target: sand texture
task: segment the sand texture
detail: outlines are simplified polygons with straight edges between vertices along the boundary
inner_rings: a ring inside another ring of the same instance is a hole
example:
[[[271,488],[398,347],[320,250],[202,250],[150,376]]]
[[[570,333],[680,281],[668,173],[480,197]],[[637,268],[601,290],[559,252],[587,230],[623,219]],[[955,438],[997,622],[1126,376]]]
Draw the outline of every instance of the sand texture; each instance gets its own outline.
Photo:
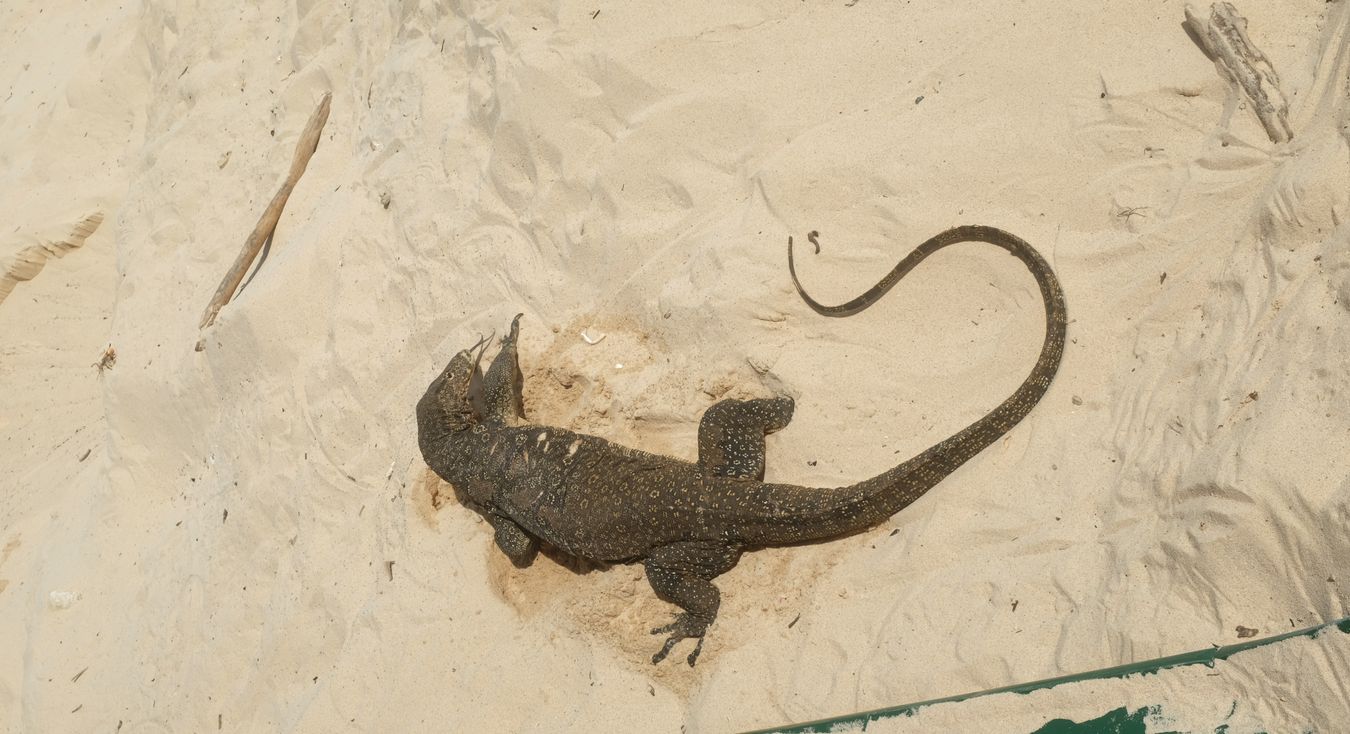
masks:
[[[818,718],[1095,669],[1317,624],[1350,615],[1350,3],[1296,0],[1235,5],[1277,79],[1292,140],[1274,144],[1244,95],[1186,33],[1181,2],[781,2],[206,2],[15,0],[0,3],[0,732],[729,731]],[[1044,329],[1035,281],[1000,249],[963,243],[928,260],[873,308],[847,319],[823,319],[800,302],[786,273],[786,238],[818,230],[821,254],[798,250],[803,283],[827,304],[860,294],[921,240],[957,223],[999,226],[1036,245],[1062,279],[1071,319],[1063,362],[1049,393],[1025,421],[887,524],[840,542],[754,552],[718,581],[725,599],[698,666],[648,662],[673,607],[655,598],[638,566],[585,569],[546,558],[519,570],[492,546],[492,532],[427,470],[417,449],[413,405],[448,358],[519,313],[529,417],[692,461],[699,415],[717,399],[789,393],[798,401],[793,425],[769,438],[768,479],[829,487],[871,477],[958,430],[1007,397],[1032,367]],[[1171,675],[1137,689],[1103,683],[1072,715],[1160,703],[1173,721],[1205,721],[1217,695],[1251,702],[1229,731],[1350,730],[1350,646],[1331,635],[1308,651],[1253,654],[1210,685]],[[300,131],[326,92],[332,113],[255,272],[207,330],[197,328],[204,309],[289,169]],[[1034,726],[1059,714],[1048,698],[981,698],[979,715]]]

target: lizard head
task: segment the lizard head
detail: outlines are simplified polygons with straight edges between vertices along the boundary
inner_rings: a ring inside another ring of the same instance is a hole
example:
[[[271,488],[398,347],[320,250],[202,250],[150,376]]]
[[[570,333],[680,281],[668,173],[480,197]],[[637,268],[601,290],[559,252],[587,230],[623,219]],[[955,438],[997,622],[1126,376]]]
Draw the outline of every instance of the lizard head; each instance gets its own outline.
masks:
[[[428,388],[418,404],[417,411],[420,437],[424,439],[435,436],[468,430],[483,418],[481,359],[490,337],[481,339],[474,346],[457,353]]]
[[[493,485],[482,483],[478,476],[493,436],[491,422],[486,420],[486,400],[483,385],[484,377],[480,368],[483,353],[491,336],[457,353],[429,386],[417,405],[418,443],[424,459],[438,476],[450,483],[461,502],[473,507],[482,507],[488,499],[477,490]]]

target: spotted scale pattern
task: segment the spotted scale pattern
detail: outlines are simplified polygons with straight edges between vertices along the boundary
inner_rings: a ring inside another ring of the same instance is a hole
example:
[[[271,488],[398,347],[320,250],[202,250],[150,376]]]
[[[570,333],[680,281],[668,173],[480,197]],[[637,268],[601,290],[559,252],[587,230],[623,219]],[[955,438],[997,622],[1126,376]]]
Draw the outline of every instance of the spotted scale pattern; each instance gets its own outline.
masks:
[[[542,542],[574,556],[600,562],[641,562],[656,596],[681,608],[672,623],[652,630],[668,636],[652,662],[662,661],[682,639],[698,640],[686,659],[693,666],[720,605],[720,593],[711,580],[734,567],[744,549],[822,540],[858,532],[881,522],[909,504],[1020,421],[1046,392],[1061,359],[1066,326],[1064,296],[1050,266],[1028,243],[1000,229],[976,226],[950,229],[920,245],[876,285],[857,298],[838,306],[823,306],[806,294],[797,278],[789,239],[789,270],[800,295],[811,308],[826,316],[846,316],[869,307],[928,255],[957,242],[980,241],[1003,247],[1024,263],[1036,278],[1045,302],[1047,336],[1031,374],[1011,397],[962,431],[880,475],[849,486],[827,489],[764,483],[765,434],[787,427],[794,410],[791,397],[721,401],[705,411],[698,432],[699,459],[693,463],[624,447],[598,437],[526,422],[517,350],[520,316],[516,317],[485,375],[479,368],[484,344],[458,352],[417,403],[419,446],[427,464],[453,487],[458,500],[492,524],[496,544],[517,566],[529,565]]]

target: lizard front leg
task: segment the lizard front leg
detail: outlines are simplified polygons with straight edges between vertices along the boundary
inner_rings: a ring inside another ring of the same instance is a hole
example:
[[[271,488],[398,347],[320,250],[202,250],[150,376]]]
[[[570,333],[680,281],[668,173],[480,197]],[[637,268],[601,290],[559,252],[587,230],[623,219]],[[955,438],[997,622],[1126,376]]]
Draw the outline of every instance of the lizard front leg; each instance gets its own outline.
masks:
[[[523,568],[529,566],[536,556],[539,548],[539,541],[530,535],[515,522],[504,516],[494,513],[487,516],[488,521],[494,527],[494,539],[497,545],[516,567]]]
[[[523,380],[518,359],[519,326],[523,314],[519,314],[513,320],[508,333],[501,341],[500,350],[489,367],[480,387],[480,394],[485,420],[494,423],[512,422],[525,419],[522,396]]]
[[[643,562],[649,582],[659,598],[682,608],[672,623],[652,630],[652,634],[669,634],[661,649],[651,658],[654,665],[664,659],[678,642],[687,638],[697,638],[697,644],[686,660],[692,668],[700,654],[707,629],[715,620],[720,604],[720,592],[710,580],[736,566],[741,550],[736,547],[709,542],[684,542],[655,548]]]

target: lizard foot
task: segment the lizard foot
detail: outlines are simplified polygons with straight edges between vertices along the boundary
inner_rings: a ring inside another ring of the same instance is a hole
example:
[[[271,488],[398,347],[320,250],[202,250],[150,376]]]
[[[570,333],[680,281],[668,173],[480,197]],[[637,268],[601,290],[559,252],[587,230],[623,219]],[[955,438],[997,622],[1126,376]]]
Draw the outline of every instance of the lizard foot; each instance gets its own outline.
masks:
[[[651,635],[670,633],[663,646],[652,658],[653,664],[657,664],[664,660],[675,645],[682,640],[689,638],[697,639],[696,647],[687,657],[688,666],[694,666],[703,646],[707,623],[697,619],[687,611],[678,614],[672,623],[651,630]]]
[[[671,544],[654,548],[644,561],[647,577],[658,597],[681,608],[672,623],[653,630],[653,634],[670,634],[662,648],[653,658],[654,665],[664,659],[675,645],[683,639],[694,638],[698,640],[698,644],[686,660],[692,668],[701,652],[704,634],[716,618],[720,603],[720,593],[711,580],[735,565],[741,551],[739,547],[700,541]]]

